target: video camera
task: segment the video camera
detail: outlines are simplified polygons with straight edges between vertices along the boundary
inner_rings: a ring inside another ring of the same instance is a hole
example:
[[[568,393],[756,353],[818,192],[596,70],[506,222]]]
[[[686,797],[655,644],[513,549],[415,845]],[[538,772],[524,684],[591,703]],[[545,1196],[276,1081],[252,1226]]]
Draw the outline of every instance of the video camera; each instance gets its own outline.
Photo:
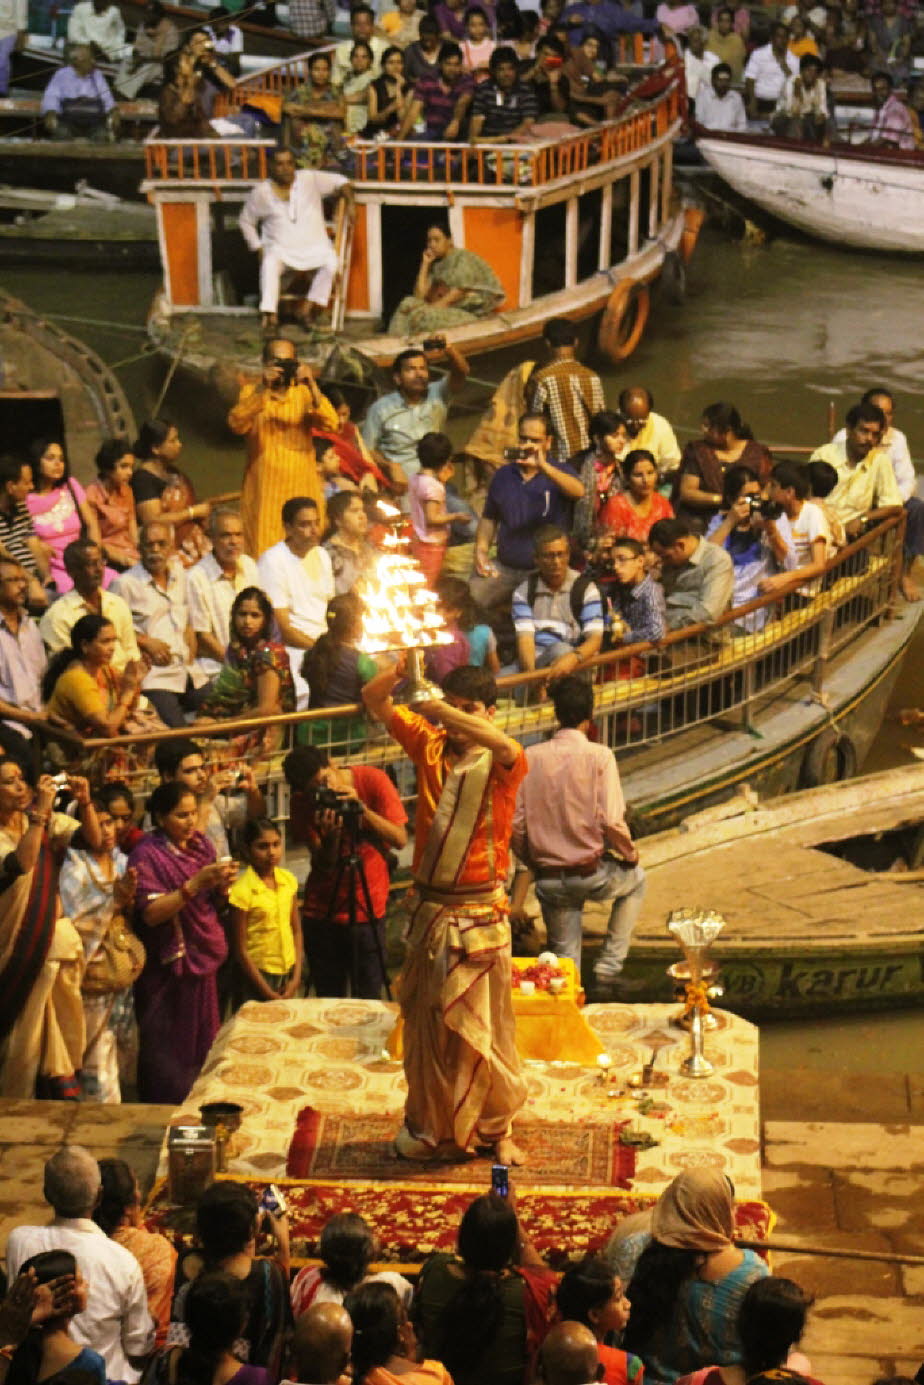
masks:
[[[338,792],[325,785],[321,785],[313,791],[314,804],[317,810],[322,811],[330,810],[343,818],[350,818],[357,822],[361,819],[363,812],[363,805],[358,799]]]

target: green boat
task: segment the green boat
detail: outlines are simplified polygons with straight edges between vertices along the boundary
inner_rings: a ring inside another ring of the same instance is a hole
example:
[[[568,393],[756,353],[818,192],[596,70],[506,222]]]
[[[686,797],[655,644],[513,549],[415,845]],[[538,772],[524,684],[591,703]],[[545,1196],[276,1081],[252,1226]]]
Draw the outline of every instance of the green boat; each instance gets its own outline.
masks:
[[[911,765],[758,803],[752,793],[688,819],[684,826],[647,837],[640,847],[649,887],[624,975],[635,999],[669,998],[673,984],[666,976],[666,967],[681,958],[664,925],[675,908],[713,909],[727,921],[713,952],[725,993],[717,1005],[754,1017],[791,1016],[922,1003],[924,993],[924,764]]]

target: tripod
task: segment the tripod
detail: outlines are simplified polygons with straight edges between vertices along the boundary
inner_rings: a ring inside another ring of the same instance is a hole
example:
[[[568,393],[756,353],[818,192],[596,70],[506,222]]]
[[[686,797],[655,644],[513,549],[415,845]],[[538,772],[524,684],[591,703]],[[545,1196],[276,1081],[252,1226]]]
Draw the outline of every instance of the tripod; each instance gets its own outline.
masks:
[[[345,881],[347,888],[347,904],[351,957],[351,985],[354,995],[358,990],[358,929],[362,927],[357,918],[357,885],[360,887],[388,1001],[393,999],[387,972],[383,946],[371,897],[365,868],[360,851],[360,826],[362,815],[362,805],[354,800],[346,800],[341,806],[341,830],[348,849],[340,854],[326,906],[327,918],[332,919],[336,911],[341,884]]]

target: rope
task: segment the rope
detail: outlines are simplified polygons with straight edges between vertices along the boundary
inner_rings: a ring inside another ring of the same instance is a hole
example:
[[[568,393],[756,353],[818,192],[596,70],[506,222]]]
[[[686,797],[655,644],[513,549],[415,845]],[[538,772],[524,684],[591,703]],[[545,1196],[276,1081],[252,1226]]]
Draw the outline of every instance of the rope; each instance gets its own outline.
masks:
[[[195,325],[193,321],[188,321],[184,327],[179,343],[173,355],[172,361],[160,393],[150,415],[155,418],[159,416],[160,410],[176,370],[185,351],[187,339]]]

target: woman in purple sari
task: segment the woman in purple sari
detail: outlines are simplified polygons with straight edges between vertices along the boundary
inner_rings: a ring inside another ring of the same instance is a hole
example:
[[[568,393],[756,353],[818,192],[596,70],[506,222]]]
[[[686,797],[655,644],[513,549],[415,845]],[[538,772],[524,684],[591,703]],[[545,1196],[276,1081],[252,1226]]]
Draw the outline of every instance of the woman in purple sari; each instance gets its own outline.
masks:
[[[224,901],[237,869],[233,862],[217,862],[214,847],[198,829],[198,805],[195,795],[176,780],[156,787],[148,807],[155,827],[133,850],[128,861],[137,874],[135,905],[139,933],[148,952],[145,967],[134,988],[139,1034],[138,1088],[141,1101],[175,1104],[182,1103],[201,1068],[220,1024],[215,974],[227,955],[227,944],[217,909]]]

